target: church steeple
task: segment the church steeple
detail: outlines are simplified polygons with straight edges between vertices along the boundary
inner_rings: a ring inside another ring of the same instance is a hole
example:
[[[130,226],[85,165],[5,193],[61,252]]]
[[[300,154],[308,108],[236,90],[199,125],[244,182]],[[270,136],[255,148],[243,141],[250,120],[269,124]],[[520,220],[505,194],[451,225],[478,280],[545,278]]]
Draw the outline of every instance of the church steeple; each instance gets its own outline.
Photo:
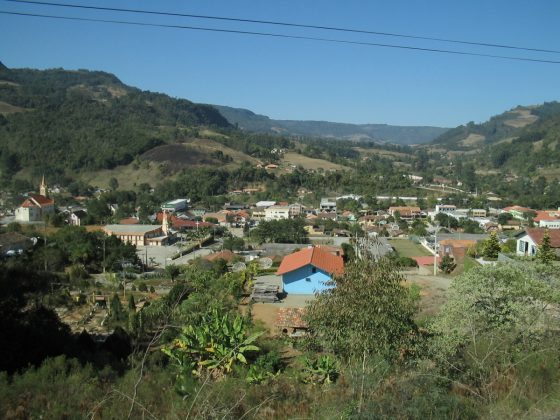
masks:
[[[42,195],[46,197],[48,196],[48,189],[45,181],[45,177],[43,173],[42,181],[41,182],[39,191],[40,195]]]

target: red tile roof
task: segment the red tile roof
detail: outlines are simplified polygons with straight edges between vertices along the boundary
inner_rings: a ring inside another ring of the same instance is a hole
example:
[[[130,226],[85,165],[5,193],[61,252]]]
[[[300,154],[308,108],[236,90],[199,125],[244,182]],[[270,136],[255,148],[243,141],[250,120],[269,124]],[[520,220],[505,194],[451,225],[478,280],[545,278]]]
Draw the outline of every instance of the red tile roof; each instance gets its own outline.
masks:
[[[198,222],[190,220],[186,220],[173,215],[168,214],[168,222],[173,228],[178,229],[184,228],[191,229],[201,228],[208,227],[213,227],[214,224],[207,222]],[[156,218],[159,223],[163,223],[163,212],[157,212]]]
[[[334,255],[322,249],[315,247],[309,247],[284,257],[276,274],[281,275],[298,269],[307,265],[312,265],[330,274],[341,275],[344,271],[344,265],[342,257]]]
[[[544,236],[544,232],[548,229],[529,228],[525,231],[537,245],[541,245]],[[552,248],[560,248],[560,229],[549,229],[548,231],[550,239],[550,244]]]
[[[119,221],[119,224],[132,225],[139,224],[139,218],[129,217]]]
[[[48,198],[42,195],[38,194],[30,194],[29,197],[41,206],[54,204],[54,200]]]
[[[417,263],[420,266],[433,266],[434,262],[434,256],[421,256],[419,257],[412,257]],[[436,260],[437,261],[436,263],[438,264],[440,260],[439,255]]]
[[[277,313],[276,320],[276,325],[279,327],[303,328],[307,328],[307,323],[305,320],[306,308],[279,308]]]
[[[560,215],[555,211],[536,211],[537,215],[533,220],[534,222],[547,221],[551,221],[560,219]]]
[[[42,207],[46,205],[52,205],[54,204],[54,200],[48,198],[42,195],[36,194],[30,194],[26,200],[22,203],[21,207],[27,208],[30,207]]]
[[[232,261],[236,256],[232,251],[228,250],[226,250],[206,256],[205,255],[204,259],[210,261],[215,261],[221,259],[225,260],[227,262],[232,262]]]

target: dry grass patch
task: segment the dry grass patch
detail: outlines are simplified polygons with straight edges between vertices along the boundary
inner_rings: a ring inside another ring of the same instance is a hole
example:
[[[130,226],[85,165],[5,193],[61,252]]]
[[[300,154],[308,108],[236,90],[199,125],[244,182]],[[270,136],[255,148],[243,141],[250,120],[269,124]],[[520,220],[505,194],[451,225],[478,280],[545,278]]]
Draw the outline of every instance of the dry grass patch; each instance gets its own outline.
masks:
[[[530,110],[524,109],[517,110],[511,111],[511,114],[518,114],[512,119],[504,121],[504,124],[516,128],[521,128],[531,124],[538,120],[538,117],[532,114]]]
[[[25,111],[25,109],[20,107],[14,106],[5,102],[0,101],[0,114],[4,114],[5,115]]]
[[[479,144],[484,142],[485,138],[485,136],[477,134],[473,134],[471,133],[464,139],[460,141],[460,144],[466,146],[474,146],[479,145]]]
[[[327,170],[348,170],[349,168],[345,166],[338,164],[322,159],[318,159],[312,158],[293,152],[289,152],[284,155],[282,162],[285,164],[300,166],[308,170],[316,170],[320,169]]]

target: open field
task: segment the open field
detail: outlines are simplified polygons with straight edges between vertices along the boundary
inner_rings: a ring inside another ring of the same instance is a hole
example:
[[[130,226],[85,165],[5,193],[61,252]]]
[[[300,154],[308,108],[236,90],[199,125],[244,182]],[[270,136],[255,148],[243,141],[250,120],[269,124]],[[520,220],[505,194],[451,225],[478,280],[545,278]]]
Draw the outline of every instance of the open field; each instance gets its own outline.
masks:
[[[0,114],[8,114],[20,112],[25,111],[25,109],[20,107],[14,106],[5,102],[0,101]]]
[[[107,170],[102,170],[91,173],[85,173],[81,175],[81,179],[88,184],[102,188],[108,188],[109,184],[109,180],[113,177],[118,180],[120,189],[134,190],[136,186],[144,183],[148,183],[153,187],[165,179],[174,178],[170,176],[163,177],[158,164],[146,162],[135,168],[134,164],[122,166],[118,166],[113,169]]]
[[[504,121],[504,124],[508,125],[515,128],[521,128],[533,123],[539,118],[531,113],[530,110],[524,109],[520,109],[510,112],[518,115],[514,118],[509,120]]]
[[[220,151],[225,155],[230,155],[233,159],[233,163],[236,164],[243,162],[249,162],[253,164],[257,164],[258,160],[240,151],[231,148],[223,144],[213,140],[196,138],[193,138],[185,140],[185,144],[193,148],[202,152],[209,153],[213,152]]]
[[[477,134],[469,134],[465,139],[458,142],[462,145],[467,146],[474,146],[484,142],[485,138],[485,136]]]
[[[369,156],[376,155],[393,159],[399,159],[404,158],[410,156],[406,154],[398,152],[380,149],[370,148],[354,147],[353,149],[358,152],[363,156]]]
[[[321,159],[310,158],[294,152],[289,152],[284,154],[283,160],[282,160],[284,164],[292,165],[301,166],[305,169],[310,170],[316,170],[320,169],[329,170],[345,170],[349,169],[348,167],[331,162]]]
[[[537,169],[538,173],[539,176],[543,176],[548,180],[557,179],[555,178],[560,178],[560,167],[544,167],[546,168],[541,168]]]
[[[432,255],[429,251],[419,244],[417,244],[412,241],[408,239],[393,239],[389,240],[389,244],[397,251],[400,256],[412,258],[418,256],[427,256]]]

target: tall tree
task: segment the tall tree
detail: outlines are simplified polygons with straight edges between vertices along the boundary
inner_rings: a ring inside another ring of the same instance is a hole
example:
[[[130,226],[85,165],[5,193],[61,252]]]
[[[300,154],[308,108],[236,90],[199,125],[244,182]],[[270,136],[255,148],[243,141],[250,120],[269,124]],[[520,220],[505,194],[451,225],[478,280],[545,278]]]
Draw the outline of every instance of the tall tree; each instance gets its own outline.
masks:
[[[325,349],[347,360],[364,358],[375,354],[390,359],[395,358],[406,345],[415,327],[413,319],[415,307],[407,289],[403,284],[405,279],[388,259],[381,259],[378,263],[368,260],[358,260],[348,265],[343,275],[332,280],[332,287],[319,294],[309,307],[307,317],[310,327],[314,334],[313,339]]]
[[[539,247],[536,257],[539,261],[546,265],[550,265],[556,260],[556,256],[554,251],[551,246],[550,241],[550,235],[548,229],[545,229],[543,237],[542,243]]]

